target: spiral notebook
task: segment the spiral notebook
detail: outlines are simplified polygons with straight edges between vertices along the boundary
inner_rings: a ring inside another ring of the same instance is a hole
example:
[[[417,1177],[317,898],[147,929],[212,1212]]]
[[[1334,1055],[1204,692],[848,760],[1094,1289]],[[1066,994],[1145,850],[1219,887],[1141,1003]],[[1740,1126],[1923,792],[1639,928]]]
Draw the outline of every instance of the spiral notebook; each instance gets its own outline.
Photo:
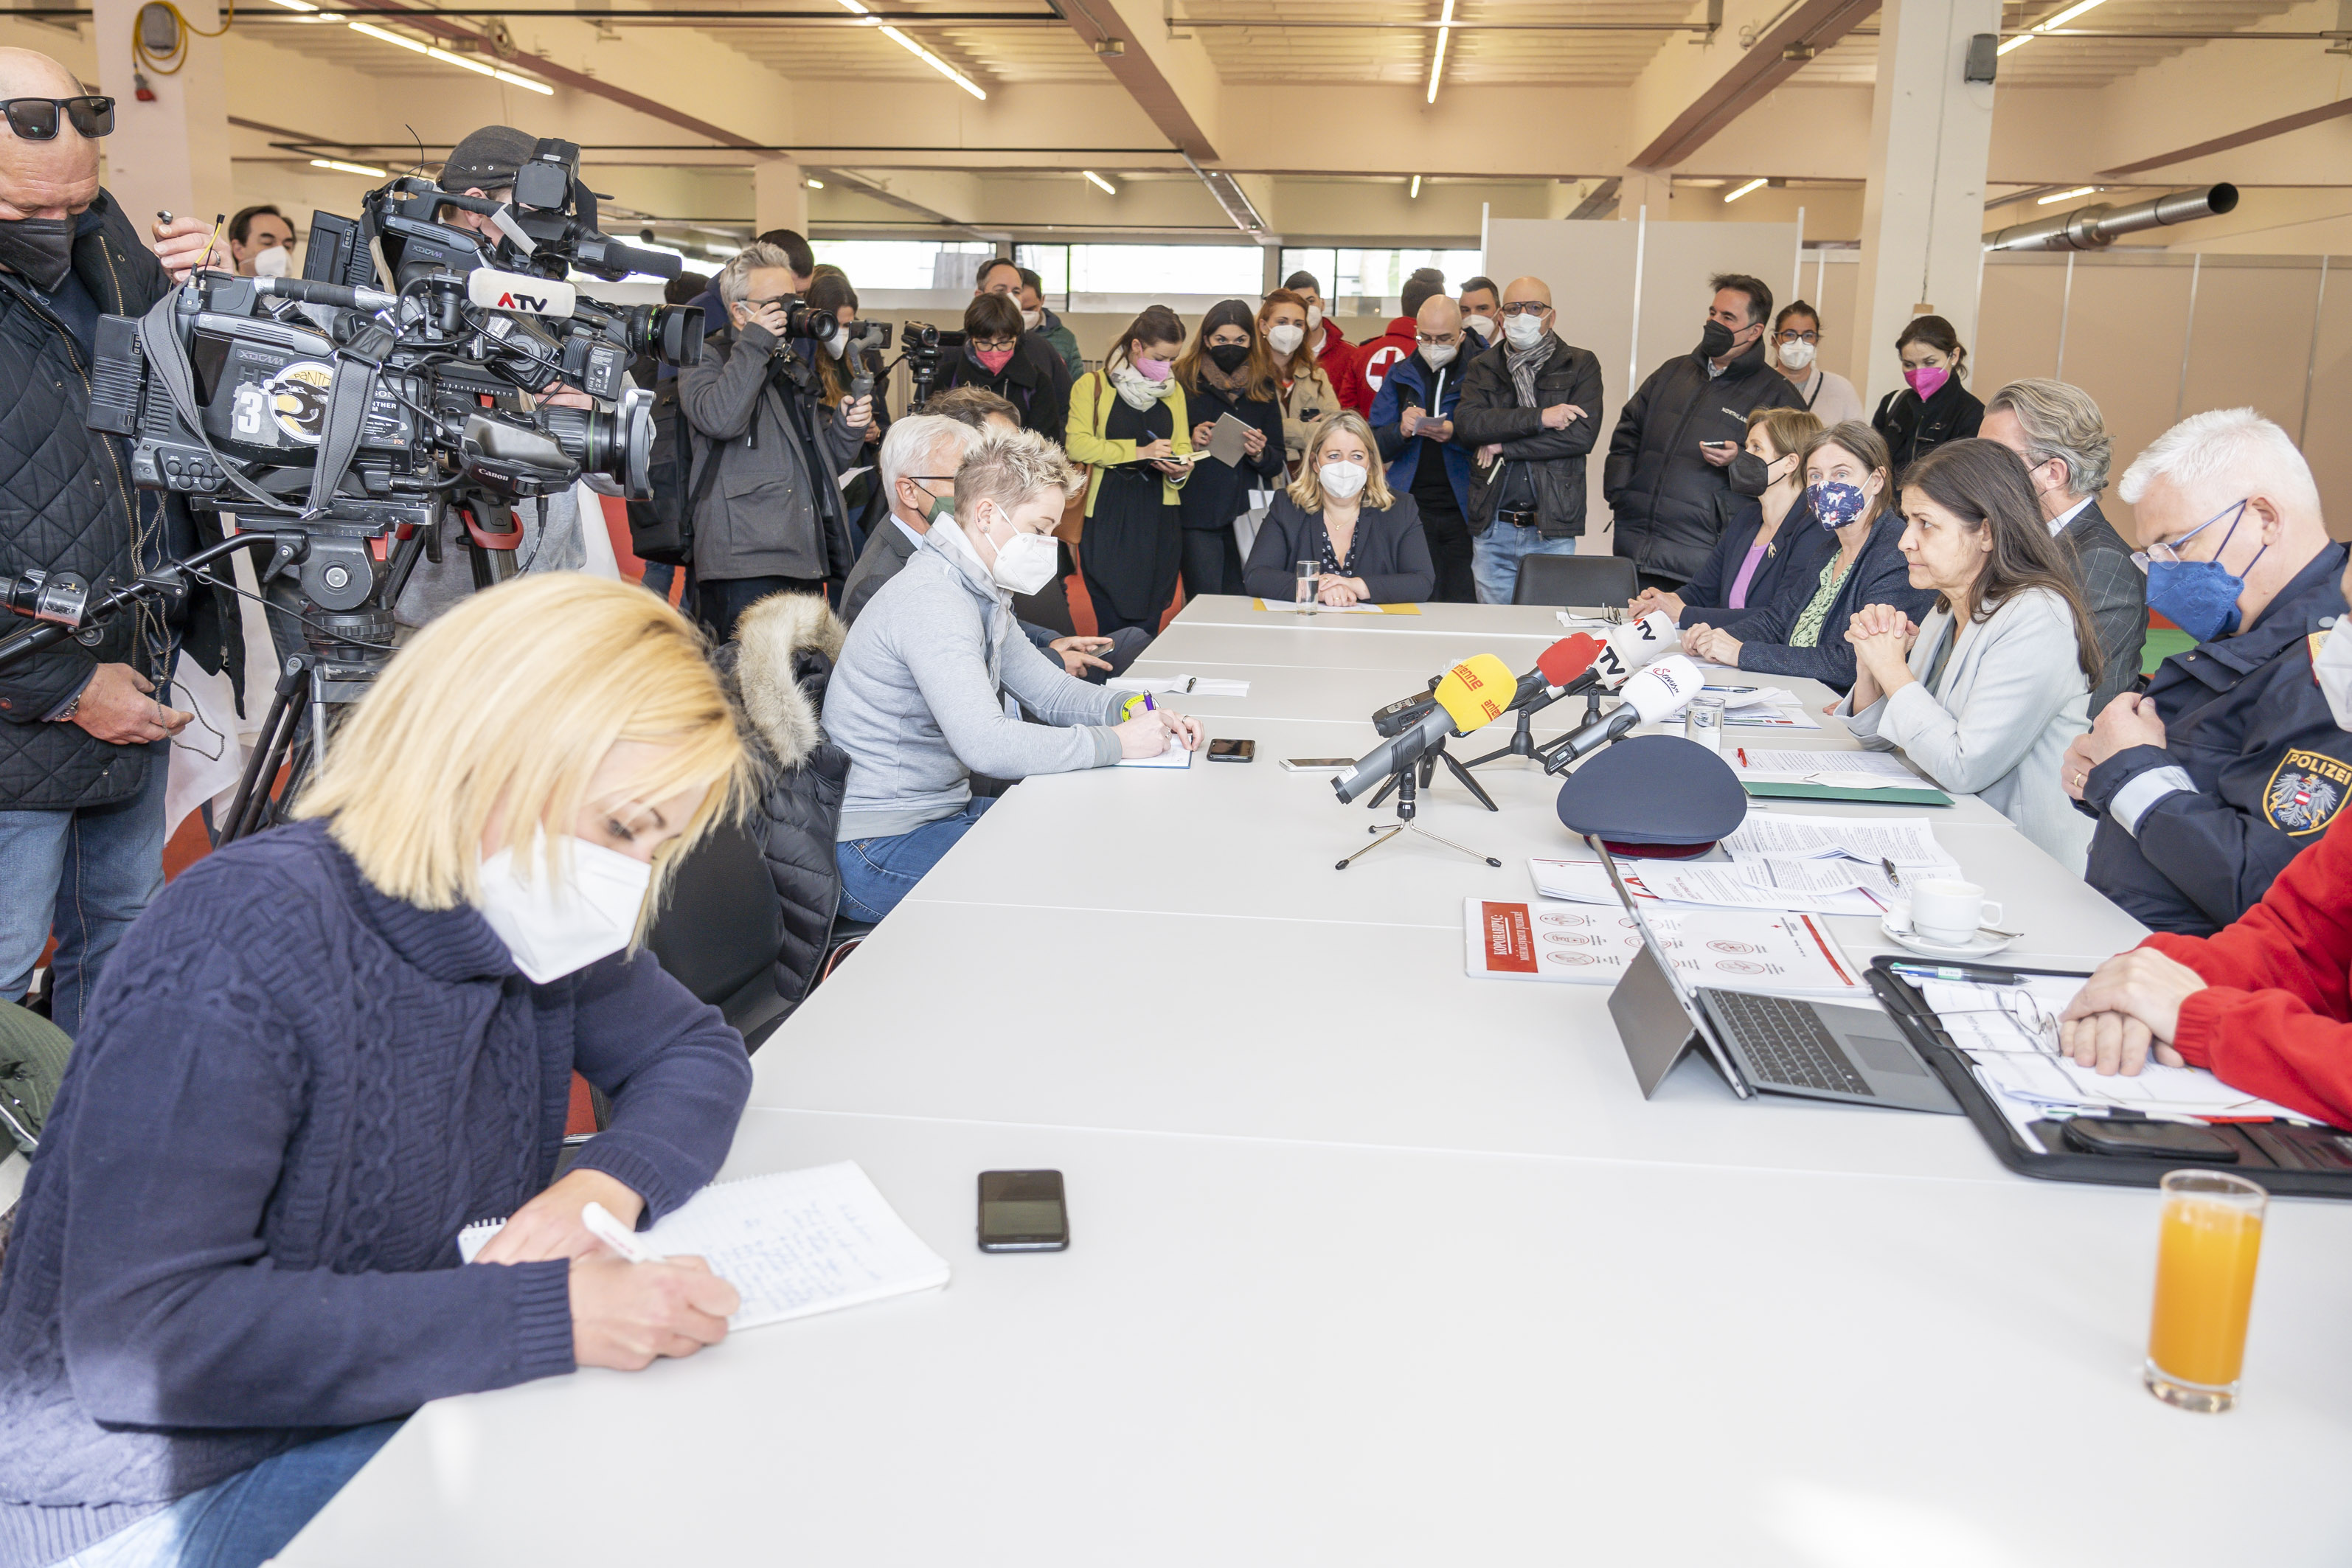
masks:
[[[664,1255],[698,1255],[739,1290],[742,1307],[729,1321],[732,1331],[761,1326],[945,1286],[950,1268],[908,1228],[856,1162],[831,1164],[712,1184],[639,1235],[645,1245]],[[491,1220],[467,1226],[457,1238],[462,1257],[469,1264],[505,1221]]]

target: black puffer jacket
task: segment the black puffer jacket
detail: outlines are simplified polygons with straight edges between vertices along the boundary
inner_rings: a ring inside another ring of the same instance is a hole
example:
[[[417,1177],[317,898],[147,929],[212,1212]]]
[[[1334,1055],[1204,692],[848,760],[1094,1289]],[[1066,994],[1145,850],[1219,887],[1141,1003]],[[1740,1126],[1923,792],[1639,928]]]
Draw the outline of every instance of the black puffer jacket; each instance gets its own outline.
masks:
[[[1652,374],[1624,406],[1612,432],[1603,475],[1603,492],[1614,514],[1614,554],[1633,560],[1640,572],[1686,583],[1704,568],[1718,539],[1717,497],[1728,488],[1725,470],[1706,463],[1697,447],[1700,441],[1745,441],[1747,416],[1758,407],[1802,407],[1802,399],[1792,384],[1767,363],[1761,340],[1710,379],[1706,359],[1696,352],[1670,360]]]
[[[1944,444],[1978,437],[1985,411],[1983,404],[1955,376],[1947,378],[1931,397],[1923,400],[1908,385],[1885,396],[1873,416],[1872,426],[1888,443],[1897,485],[1912,464]]]
[[[720,652],[756,738],[763,771],[760,799],[750,824],[782,904],[782,930],[774,970],[778,993],[797,1005],[818,976],[825,956],[840,897],[840,880],[835,852],[837,821],[850,763],[848,754],[824,738],[819,721],[827,684],[847,630],[819,595],[786,594],[761,599],[739,617],[736,640]]]
[[[122,582],[196,547],[199,529],[179,499],[132,489],[124,443],[86,429],[90,369],[82,346],[40,295],[13,273],[0,271],[0,574],[36,569],[79,574],[92,583]],[[118,804],[140,791],[150,767],[166,766],[164,745],[109,745],[75,724],[45,722],[43,718],[86,685],[98,663],[125,662],[152,679],[161,672],[162,628],[150,617],[124,616],[110,624],[93,647],[68,640],[0,670],[0,809],[62,809]],[[102,312],[143,315],[173,285],[128,218],[101,190],[73,246],[74,271]],[[233,599],[201,589],[190,603],[184,647],[204,669],[242,674],[242,640]],[[205,513],[203,539],[218,539],[217,513]],[[24,626],[1,616],[0,637]]]

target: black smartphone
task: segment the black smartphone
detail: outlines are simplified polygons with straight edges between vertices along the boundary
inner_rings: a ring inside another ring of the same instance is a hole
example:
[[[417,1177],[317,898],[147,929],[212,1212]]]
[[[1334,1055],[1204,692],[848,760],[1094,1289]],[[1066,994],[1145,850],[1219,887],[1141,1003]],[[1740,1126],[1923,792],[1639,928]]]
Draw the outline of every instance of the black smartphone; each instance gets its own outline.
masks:
[[[1737,449],[1737,443],[1727,440],[1702,440],[1699,444],[1703,448],[1717,450]]]
[[[1255,760],[1255,741],[1247,739],[1213,739],[1208,743],[1207,752],[1209,761],[1246,763]]]
[[[1062,1172],[1055,1170],[982,1172],[979,1177],[979,1247],[982,1252],[1065,1250],[1069,1240]]]

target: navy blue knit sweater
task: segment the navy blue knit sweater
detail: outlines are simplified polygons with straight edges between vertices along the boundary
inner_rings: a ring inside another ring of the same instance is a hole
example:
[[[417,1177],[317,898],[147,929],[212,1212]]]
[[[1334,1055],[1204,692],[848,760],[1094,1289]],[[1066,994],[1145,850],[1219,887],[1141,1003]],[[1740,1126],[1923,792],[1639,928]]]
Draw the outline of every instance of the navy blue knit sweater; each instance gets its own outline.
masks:
[[[579,1157],[644,1195],[650,1219],[675,1208],[709,1179],[728,1151],[751,1081],[740,1037],[648,958],[613,957],[545,986],[530,984],[476,910],[425,911],[374,889],[320,823],[272,831],[207,858],[173,883],[133,926],[111,958],[27,1181],[0,1282],[0,1564],[47,1563],[324,1431],[400,1415],[436,1397],[499,1387],[573,1369],[567,1263],[460,1267],[454,1237],[469,1220],[508,1214],[547,1184],[559,1153],[573,1068],[613,1097],[613,1122]]]

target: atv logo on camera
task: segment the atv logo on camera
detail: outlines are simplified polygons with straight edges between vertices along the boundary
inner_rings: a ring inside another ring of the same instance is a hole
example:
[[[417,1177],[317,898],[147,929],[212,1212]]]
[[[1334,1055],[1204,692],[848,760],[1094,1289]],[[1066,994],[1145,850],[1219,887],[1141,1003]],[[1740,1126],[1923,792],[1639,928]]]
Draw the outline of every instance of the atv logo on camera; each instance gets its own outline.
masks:
[[[268,417],[287,437],[300,444],[315,446],[320,443],[332,379],[332,366],[318,362],[294,362],[282,367],[261,385],[262,403]]]
[[[546,311],[551,302],[547,296],[524,294],[509,290],[501,292],[496,300],[494,309],[535,312]]]

